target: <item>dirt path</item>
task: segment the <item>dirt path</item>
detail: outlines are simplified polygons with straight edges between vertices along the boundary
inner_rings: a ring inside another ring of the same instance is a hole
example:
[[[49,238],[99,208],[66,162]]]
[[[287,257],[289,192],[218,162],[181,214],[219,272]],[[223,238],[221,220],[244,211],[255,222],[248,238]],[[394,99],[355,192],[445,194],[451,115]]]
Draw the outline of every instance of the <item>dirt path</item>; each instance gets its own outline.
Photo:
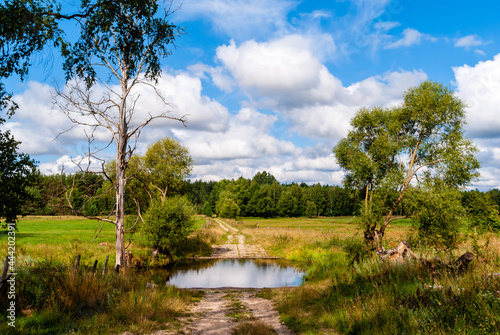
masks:
[[[151,335],[191,334],[196,335],[230,335],[236,327],[243,327],[257,329],[261,332],[266,329],[269,334],[273,333],[283,335],[289,335],[293,334],[287,327],[280,322],[278,313],[275,308],[273,302],[256,296],[260,290],[256,289],[211,289],[205,290],[201,300],[191,306],[188,317],[180,319],[182,326],[177,330],[165,330],[157,332]],[[236,228],[230,226],[222,220],[215,220],[228,234],[228,244],[212,246],[212,258],[228,259],[233,258],[271,258],[260,245],[246,245],[244,237]]]
[[[214,219],[214,221],[222,227],[225,231],[229,233],[228,238],[228,243],[220,245],[212,245],[212,253],[211,257],[204,257],[206,258],[229,259],[233,259],[244,258],[248,259],[259,258],[261,259],[266,258],[271,258],[260,245],[255,245],[245,244],[245,237],[239,231],[239,230],[229,225],[225,222],[219,219]]]

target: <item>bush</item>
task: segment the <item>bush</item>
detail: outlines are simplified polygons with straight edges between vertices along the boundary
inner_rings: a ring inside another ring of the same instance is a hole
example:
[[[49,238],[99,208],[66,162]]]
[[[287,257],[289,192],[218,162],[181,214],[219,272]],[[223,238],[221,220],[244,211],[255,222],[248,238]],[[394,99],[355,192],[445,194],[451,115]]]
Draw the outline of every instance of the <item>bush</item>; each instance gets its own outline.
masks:
[[[154,250],[166,255],[172,259],[180,257],[185,251],[183,247],[189,235],[193,229],[194,221],[191,216],[195,214],[195,209],[190,203],[186,197],[181,197],[178,196],[169,198],[162,201],[158,200],[153,201],[144,216],[145,221],[142,230],[147,239],[147,244],[153,247]]]

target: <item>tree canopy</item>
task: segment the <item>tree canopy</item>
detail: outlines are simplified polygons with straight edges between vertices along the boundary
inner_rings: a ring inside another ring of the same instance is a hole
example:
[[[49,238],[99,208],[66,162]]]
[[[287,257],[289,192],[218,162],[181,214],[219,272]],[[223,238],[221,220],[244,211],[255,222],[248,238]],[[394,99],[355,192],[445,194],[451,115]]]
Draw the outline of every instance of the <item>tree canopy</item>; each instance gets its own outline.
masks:
[[[420,85],[409,89],[404,95],[403,103],[399,106],[388,108],[377,107],[360,109],[351,121],[352,128],[346,137],[340,141],[333,150],[339,164],[346,173],[344,181],[347,187],[365,189],[364,223],[366,240],[374,242],[379,248],[387,226],[394,218],[394,214],[410,188],[419,187],[433,180],[440,181],[448,188],[459,188],[468,185],[478,174],[479,164],[475,156],[477,150],[470,140],[465,137],[463,127],[466,120],[465,105],[450,89],[438,83],[427,81]]]
[[[28,155],[17,152],[20,142],[16,141],[7,130],[6,132],[0,132],[0,217],[5,218],[6,222],[11,223],[16,222],[17,217],[20,213],[22,207],[29,194],[27,188],[34,176],[36,171],[36,164]]]

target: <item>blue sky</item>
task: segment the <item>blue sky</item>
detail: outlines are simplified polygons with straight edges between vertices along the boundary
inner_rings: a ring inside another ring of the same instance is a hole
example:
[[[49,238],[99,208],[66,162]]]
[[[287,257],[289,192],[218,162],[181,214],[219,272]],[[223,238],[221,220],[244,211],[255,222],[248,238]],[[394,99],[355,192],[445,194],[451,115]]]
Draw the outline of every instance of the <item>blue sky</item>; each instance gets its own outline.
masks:
[[[188,114],[188,126],[162,121],[152,124],[143,132],[137,148],[142,152],[147,145],[165,136],[172,136],[189,149],[196,162],[191,179],[218,180],[225,178],[252,177],[256,172],[265,170],[271,173],[281,182],[340,184],[343,176],[332,154],[332,147],[349,131],[349,121],[360,107],[397,105],[407,89],[429,79],[448,85],[468,104],[467,134],[480,149],[478,156],[482,164],[481,177],[472,187],[486,190],[500,186],[500,21],[497,17],[500,5],[497,1],[439,1],[411,0],[295,1],[273,0],[185,0],[172,18],[173,22],[184,27],[186,34],[178,39],[173,54],[165,60],[163,74],[157,86],[173,105],[172,113]],[[8,83],[21,108],[5,126],[22,142],[21,149],[40,162],[40,169],[47,174],[60,171],[63,165],[70,170],[68,159],[82,156],[84,133],[77,128],[54,139],[59,133],[71,126],[62,112],[54,108],[50,92],[55,82],[63,83],[55,51],[45,50],[45,57],[40,56],[36,69],[25,83],[19,84],[14,77]],[[157,107],[144,94],[143,108],[154,112]]]

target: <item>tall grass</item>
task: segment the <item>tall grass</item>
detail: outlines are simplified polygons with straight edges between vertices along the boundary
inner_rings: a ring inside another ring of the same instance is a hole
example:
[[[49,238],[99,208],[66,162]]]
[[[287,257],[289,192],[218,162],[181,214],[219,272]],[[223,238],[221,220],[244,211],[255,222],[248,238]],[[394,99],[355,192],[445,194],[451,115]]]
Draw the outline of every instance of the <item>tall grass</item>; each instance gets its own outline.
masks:
[[[166,286],[163,281],[148,284],[149,278],[138,273],[129,273],[125,276],[111,272],[104,276],[94,273],[88,268],[83,268],[74,274],[74,267],[48,260],[21,267],[18,271],[16,293],[16,307],[17,311],[16,328],[14,329],[4,323],[0,323],[0,334],[51,334],[72,332],[82,334],[114,333],[127,331],[147,332],[166,327],[166,323],[176,323],[176,317],[183,314],[194,293],[187,291],[182,291]]]
[[[288,234],[275,237],[273,249],[286,251],[286,257],[298,264],[307,271],[306,284],[299,288],[291,289],[268,290],[263,294],[277,301],[282,318],[291,329],[299,333],[320,334],[330,331],[346,334],[491,334],[500,333],[500,277],[490,275],[499,271],[500,261],[496,243],[485,244],[478,248],[480,255],[469,267],[468,272],[460,275],[446,272],[435,273],[428,270],[418,261],[410,261],[403,264],[385,264],[376,256],[364,252],[361,239],[349,238],[308,236],[303,233],[300,237]],[[464,245],[453,257],[473,247]]]
[[[16,310],[16,328],[9,327],[6,322],[0,324],[0,334],[54,334],[63,333],[94,334],[117,333],[128,331],[143,333],[171,326],[177,322],[176,317],[184,313],[194,293],[166,287],[164,278],[156,277],[129,269],[126,275],[116,275],[113,270],[114,240],[114,227],[105,226],[101,235],[91,243],[96,233],[96,223],[76,217],[39,217],[22,219],[18,226],[19,230],[16,234]],[[162,262],[152,258],[151,250],[142,244],[140,236],[136,236],[128,249],[132,251],[134,263],[143,267],[162,265]],[[198,230],[185,245],[191,255],[203,255],[210,251],[205,234]],[[0,258],[4,260],[7,249],[6,239],[0,239]],[[102,266],[107,255],[110,256],[107,276],[101,276]],[[77,254],[81,255],[81,265],[78,272],[74,273],[75,258]],[[98,271],[94,275],[92,267],[94,260],[98,260]],[[0,308],[5,311],[7,299],[0,299]],[[148,282],[156,283],[154,289],[149,288]]]

